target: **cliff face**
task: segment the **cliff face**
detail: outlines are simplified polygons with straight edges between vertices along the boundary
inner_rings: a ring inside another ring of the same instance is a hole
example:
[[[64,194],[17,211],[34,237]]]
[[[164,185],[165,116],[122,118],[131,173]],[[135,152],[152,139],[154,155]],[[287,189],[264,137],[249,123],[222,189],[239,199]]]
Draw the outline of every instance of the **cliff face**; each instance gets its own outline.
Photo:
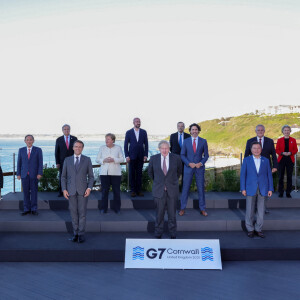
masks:
[[[265,126],[266,130],[265,134],[266,136],[275,140],[282,136],[281,127],[286,124],[292,127],[295,133],[291,135],[296,138],[300,138],[300,131],[296,131],[300,129],[300,113],[289,113],[285,114],[272,115],[260,114],[247,114],[235,117],[210,120],[198,123],[201,127],[202,130],[200,136],[208,140],[209,152],[211,155],[218,154],[233,155],[238,156],[240,153],[244,153],[246,142],[249,138],[256,136],[255,129],[256,125],[261,124]],[[188,128],[184,131],[188,132]]]

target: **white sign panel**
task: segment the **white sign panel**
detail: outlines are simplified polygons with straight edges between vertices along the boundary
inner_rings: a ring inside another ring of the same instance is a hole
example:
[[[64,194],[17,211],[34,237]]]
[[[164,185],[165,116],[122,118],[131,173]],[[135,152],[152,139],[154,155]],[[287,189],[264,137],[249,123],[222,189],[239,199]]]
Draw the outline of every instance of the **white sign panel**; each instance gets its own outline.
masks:
[[[217,269],[222,270],[222,265],[220,251],[220,245],[219,240],[189,239],[126,239],[125,260],[125,268],[140,268],[163,269]]]

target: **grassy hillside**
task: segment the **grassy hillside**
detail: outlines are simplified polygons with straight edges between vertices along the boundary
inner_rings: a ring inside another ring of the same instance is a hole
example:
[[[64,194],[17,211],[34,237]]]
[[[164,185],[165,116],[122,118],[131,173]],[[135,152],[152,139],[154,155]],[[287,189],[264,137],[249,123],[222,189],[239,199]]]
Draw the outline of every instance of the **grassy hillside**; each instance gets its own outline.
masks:
[[[202,130],[200,136],[207,139],[210,153],[213,154],[226,154],[239,155],[241,152],[244,153],[246,142],[248,139],[255,136],[255,126],[262,123],[266,129],[265,136],[276,139],[282,136],[281,127],[286,124],[290,125],[296,125],[300,126],[300,113],[295,113],[293,114],[282,114],[273,116],[267,115],[261,115],[247,114],[235,117],[224,119],[215,119],[198,123],[201,127]],[[296,132],[292,137],[300,138],[300,132]],[[188,132],[188,128],[184,131]]]

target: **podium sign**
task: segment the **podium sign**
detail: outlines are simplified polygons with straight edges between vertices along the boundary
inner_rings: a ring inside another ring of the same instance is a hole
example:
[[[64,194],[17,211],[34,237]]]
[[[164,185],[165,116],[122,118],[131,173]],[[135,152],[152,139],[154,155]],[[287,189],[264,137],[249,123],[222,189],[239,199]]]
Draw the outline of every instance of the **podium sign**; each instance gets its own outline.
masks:
[[[220,251],[220,245],[219,240],[207,239],[126,239],[125,258],[125,268],[139,268],[162,269],[217,269],[222,270],[222,265]]]

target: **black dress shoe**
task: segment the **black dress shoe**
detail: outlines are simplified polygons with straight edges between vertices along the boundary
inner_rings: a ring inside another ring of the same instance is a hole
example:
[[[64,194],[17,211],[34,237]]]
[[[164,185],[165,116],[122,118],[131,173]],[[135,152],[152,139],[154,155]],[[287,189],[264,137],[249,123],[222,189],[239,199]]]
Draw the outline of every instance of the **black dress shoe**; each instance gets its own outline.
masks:
[[[106,214],[108,212],[106,210],[102,209],[100,210],[100,214]]]
[[[162,235],[155,235],[156,240],[157,239],[161,239],[162,237]]]
[[[115,213],[119,215],[121,214],[120,210],[116,210]]]
[[[175,235],[171,235],[170,239],[171,238],[172,239],[176,239],[176,236]]]
[[[82,243],[86,240],[85,239],[83,235],[79,235],[78,238],[78,243]]]
[[[59,193],[57,197],[63,197],[63,194],[61,193]]]
[[[22,216],[24,216],[31,213],[31,211],[24,211],[26,212],[22,212],[21,215]]]
[[[38,212],[36,211],[31,211],[31,214],[34,215],[38,215]]]
[[[291,194],[286,194],[287,199],[288,198],[292,198]]]
[[[254,236],[254,231],[251,231],[247,233],[247,235],[249,238],[253,238]]]
[[[283,198],[283,193],[279,193],[278,197],[281,198]]]
[[[73,237],[69,239],[69,240],[73,242],[77,242],[78,240],[78,235],[73,235]]]
[[[269,214],[271,212],[269,210],[265,209],[265,214]]]
[[[256,232],[257,236],[261,238],[265,238],[265,236],[263,232],[262,231],[260,232]]]

